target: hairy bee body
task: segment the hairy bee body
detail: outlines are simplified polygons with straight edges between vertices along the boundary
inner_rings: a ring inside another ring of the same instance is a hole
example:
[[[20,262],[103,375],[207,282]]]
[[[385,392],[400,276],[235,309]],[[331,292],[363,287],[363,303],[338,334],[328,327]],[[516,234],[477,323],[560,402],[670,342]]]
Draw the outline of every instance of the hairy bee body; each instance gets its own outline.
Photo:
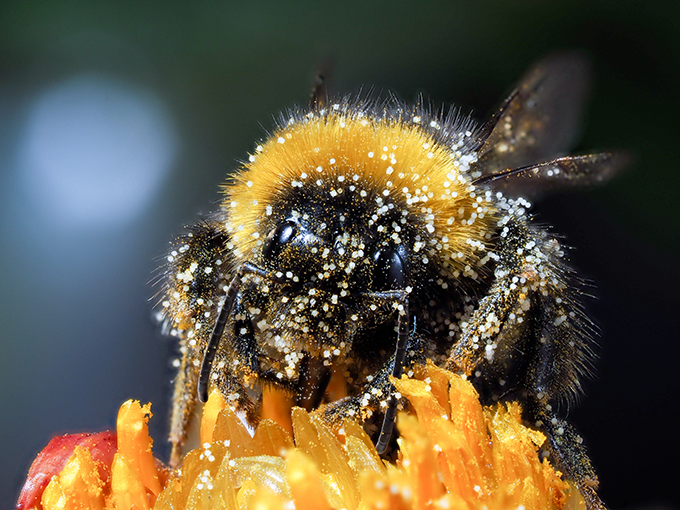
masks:
[[[525,402],[526,418],[541,427],[551,439],[548,449],[562,470],[576,482],[591,507],[602,506],[594,491],[597,481],[577,434],[552,408],[579,395],[582,376],[590,371],[592,358],[592,328],[581,307],[578,281],[564,260],[563,248],[553,235],[532,223],[526,198],[506,196],[501,190],[547,183],[598,182],[617,166],[611,153],[541,161],[557,154],[552,140],[565,129],[556,129],[555,88],[562,90],[572,69],[583,65],[571,57],[546,62],[534,69],[491,121],[481,126],[454,114],[445,117],[392,100],[381,104],[347,100],[287,115],[269,139],[261,143],[225,189],[220,209],[181,237],[169,257],[163,308],[168,326],[180,339],[181,360],[175,386],[171,441],[176,448],[182,443],[197,395],[214,386],[235,407],[256,423],[265,384],[287,389],[301,406],[319,409],[330,422],[352,416],[362,421],[394,412],[398,399],[388,379],[429,360],[469,376],[487,400],[518,394]],[[346,398],[331,402],[325,391],[333,375],[344,382]],[[569,96],[566,103],[578,103],[581,99]]]

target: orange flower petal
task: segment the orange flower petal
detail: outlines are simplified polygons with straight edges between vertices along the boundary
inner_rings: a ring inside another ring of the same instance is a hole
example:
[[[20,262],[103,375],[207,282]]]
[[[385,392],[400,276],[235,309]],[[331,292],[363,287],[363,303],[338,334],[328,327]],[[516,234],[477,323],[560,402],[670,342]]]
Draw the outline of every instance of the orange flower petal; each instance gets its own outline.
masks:
[[[255,448],[258,454],[263,455],[274,455],[283,456],[288,449],[293,448],[293,442],[290,434],[278,423],[268,419],[260,422],[256,430],[254,437]]]
[[[294,504],[299,509],[405,509],[444,508],[458,510],[507,509],[544,510],[553,509],[584,510],[579,492],[563,481],[547,461],[540,462],[537,450],[546,437],[522,425],[520,404],[507,404],[483,408],[471,383],[458,376],[429,364],[418,371],[418,378],[394,380],[395,387],[411,403],[412,414],[400,413],[398,421],[400,452],[396,465],[382,460],[363,428],[351,420],[332,431],[319,414],[293,408],[291,420],[295,444],[288,433],[276,422],[262,419],[253,437],[234,411],[226,407],[219,393],[212,394],[201,419],[203,446],[186,454],[180,468],[169,475],[154,464],[147,427],[149,408],[131,400],[121,406],[118,422],[118,450],[113,460],[110,495],[89,452],[79,448],[61,472],[55,476],[43,495],[44,510],[108,509],[125,510],[236,510],[241,508],[282,509]]]
[[[118,455],[123,456],[130,469],[134,471],[141,482],[153,495],[153,500],[161,492],[161,487],[155,460],[152,453],[152,441],[149,436],[147,423],[151,415],[149,403],[142,407],[138,401],[128,400],[120,408],[117,421]]]
[[[146,489],[136,469],[131,466],[124,454],[118,453],[114,457],[112,469],[111,501],[115,509],[131,509],[135,507],[139,510],[148,510],[152,508]]]
[[[201,444],[210,443],[212,442],[213,434],[218,415],[225,407],[225,402],[220,391],[216,388],[212,390],[206,403],[203,407],[200,429],[200,438]]]
[[[220,412],[217,418],[213,434],[213,442],[220,442],[229,441],[229,450],[233,456],[237,457],[257,454],[255,442],[253,438],[241,420],[234,411],[227,407]]]
[[[93,459],[90,451],[77,445],[71,458],[61,472],[51,479],[42,496],[42,504],[43,510],[64,510],[80,508],[92,510],[103,510],[105,501],[103,491],[104,483],[100,478],[97,464]]]
[[[295,449],[290,451],[287,457],[286,477],[289,485],[292,498],[295,503],[296,510],[329,510],[332,508],[329,504],[326,498],[322,479],[316,464],[309,455],[299,450]]]
[[[294,408],[292,417],[296,446],[310,456],[318,466],[320,471],[325,475],[329,475],[333,477],[328,483],[337,485],[337,490],[342,496],[346,508],[353,509],[357,507],[359,500],[358,489],[354,474],[350,468],[348,455],[332,432],[319,416],[310,414],[299,408]]]

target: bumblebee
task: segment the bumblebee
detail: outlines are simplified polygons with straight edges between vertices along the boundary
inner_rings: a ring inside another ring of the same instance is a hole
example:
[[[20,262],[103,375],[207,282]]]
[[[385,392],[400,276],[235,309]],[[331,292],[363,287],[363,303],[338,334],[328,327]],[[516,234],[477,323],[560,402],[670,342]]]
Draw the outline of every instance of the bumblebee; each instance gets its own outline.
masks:
[[[375,101],[347,98],[333,102],[316,93],[310,110],[295,109],[282,116],[272,135],[261,143],[224,186],[220,208],[179,238],[168,257],[162,303],[166,326],[179,340],[181,357],[175,381],[170,439],[176,460],[197,400],[206,401],[209,389],[218,388],[225,400],[255,424],[260,416],[263,387],[273,386],[291,393],[297,405],[320,412],[331,424],[347,418],[378,423],[377,450],[387,451],[400,399],[389,379],[412,371],[428,360],[473,379],[484,401],[520,397],[526,418],[548,436],[546,449],[555,464],[578,486],[590,508],[605,508],[596,492],[597,478],[577,432],[556,413],[560,404],[569,405],[581,392],[581,382],[592,370],[594,328],[582,309],[582,284],[565,260],[565,249],[551,232],[533,222],[528,197],[551,187],[597,184],[621,168],[621,157],[611,153],[558,157],[571,141],[585,91],[586,67],[578,56],[554,56],[533,67],[488,122],[478,125],[455,109],[444,115],[421,105],[409,106],[394,99]],[[328,390],[330,379],[342,381],[346,397],[333,401]]]

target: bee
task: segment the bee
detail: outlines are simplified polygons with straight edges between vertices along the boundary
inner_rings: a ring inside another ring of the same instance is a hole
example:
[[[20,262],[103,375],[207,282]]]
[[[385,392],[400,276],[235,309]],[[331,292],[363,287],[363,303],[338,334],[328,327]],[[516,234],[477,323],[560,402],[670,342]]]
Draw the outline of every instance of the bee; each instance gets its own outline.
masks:
[[[175,381],[170,435],[175,463],[197,400],[206,402],[209,390],[217,387],[227,402],[254,424],[260,416],[263,387],[273,386],[289,392],[296,404],[322,414],[330,424],[344,419],[377,420],[376,448],[382,453],[389,449],[399,398],[390,380],[429,360],[472,379],[484,401],[520,397],[526,418],[549,437],[545,448],[555,464],[582,492],[589,508],[605,508],[597,494],[597,478],[577,432],[558,413],[559,405],[569,405],[582,393],[581,382],[592,371],[594,327],[583,312],[583,285],[565,260],[565,249],[554,235],[531,219],[529,196],[555,187],[592,185],[606,180],[622,166],[622,158],[613,152],[560,157],[573,138],[587,82],[585,62],[574,54],[549,57],[533,67],[487,123],[478,124],[458,111],[434,112],[422,103],[411,107],[393,98],[383,101],[355,99],[328,100],[317,89],[310,110],[295,109],[282,116],[273,134],[261,142],[224,187],[219,209],[180,236],[168,257],[162,302],[165,324],[179,340],[181,357]],[[344,384],[346,397],[332,401],[327,387],[334,377]]]

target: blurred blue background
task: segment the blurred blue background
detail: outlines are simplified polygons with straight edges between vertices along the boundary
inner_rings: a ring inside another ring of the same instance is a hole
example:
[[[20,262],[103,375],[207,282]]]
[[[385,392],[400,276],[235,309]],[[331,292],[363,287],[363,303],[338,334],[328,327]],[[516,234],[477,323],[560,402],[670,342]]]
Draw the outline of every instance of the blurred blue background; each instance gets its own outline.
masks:
[[[0,6],[0,454],[0,507],[11,509],[33,456],[57,433],[112,429],[119,404],[130,397],[154,403],[151,427],[156,452],[164,456],[173,345],[161,336],[151,314],[154,290],[148,283],[174,235],[215,206],[219,184],[273,124],[272,117],[286,107],[306,102],[315,73],[326,59],[334,59],[334,91],[343,94],[373,87],[412,102],[421,91],[437,105],[455,102],[484,120],[533,61],[555,50],[580,49],[593,59],[594,83],[579,150],[623,147],[636,155],[636,166],[609,186],[586,193],[551,197],[536,206],[539,220],[552,226],[575,248],[571,259],[584,275],[597,283],[597,299],[588,308],[602,330],[598,378],[588,384],[588,398],[569,415],[584,435],[601,479],[601,495],[613,507],[677,506],[679,442],[677,438],[678,354],[677,308],[680,301],[677,120],[680,104],[680,40],[678,3],[618,1],[364,2],[126,2],[3,2]]]

